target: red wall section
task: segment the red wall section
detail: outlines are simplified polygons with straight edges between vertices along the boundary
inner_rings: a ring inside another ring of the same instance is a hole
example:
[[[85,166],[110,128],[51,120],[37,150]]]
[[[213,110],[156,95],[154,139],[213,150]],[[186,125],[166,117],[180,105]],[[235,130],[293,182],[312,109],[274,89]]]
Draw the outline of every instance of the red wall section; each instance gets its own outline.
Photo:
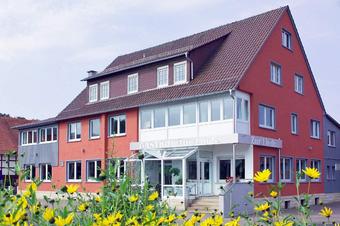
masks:
[[[316,91],[313,85],[312,79],[306,63],[296,35],[288,14],[286,12],[281,19],[275,28],[248,71],[246,77],[240,82],[239,89],[251,94],[251,133],[254,135],[283,139],[282,157],[293,157],[293,173],[295,176],[295,158],[303,157],[310,160],[312,159],[323,160],[322,130],[323,126],[323,110]],[[264,104],[274,107],[276,112],[276,130],[263,129],[259,127],[258,112],[259,104]],[[281,65],[282,69],[282,85],[276,85],[270,81],[270,62],[275,62]],[[292,51],[281,46],[281,30],[284,28],[292,34]],[[310,138],[310,119],[315,119],[320,121],[320,139],[314,139]],[[304,77],[304,94],[300,95],[294,91],[294,76],[296,73]],[[259,170],[259,159],[261,154],[269,151],[266,148],[254,147],[254,171]],[[298,135],[291,135],[290,118],[291,113],[298,113]],[[286,184],[284,195],[292,195],[295,191],[295,184]],[[312,192],[316,193],[323,192],[323,187],[322,183],[313,183]],[[263,192],[267,190],[267,186],[257,184],[255,187],[256,192]],[[276,156],[276,167],[278,167],[278,150],[273,150],[269,152]]]
[[[101,160],[102,168],[104,168],[106,159],[112,157],[127,157],[132,154],[129,147],[131,141],[138,141],[138,108],[125,111],[99,115],[91,117],[86,117],[76,120],[61,122],[59,124],[59,166],[52,168],[52,182],[43,182],[39,188],[40,191],[53,191],[52,185],[59,189],[69,182],[66,181],[66,175],[67,161],[82,161],[82,181],[78,183],[73,181],[72,184],[79,184],[81,191],[95,192],[100,191],[100,189],[103,184],[100,182],[86,182],[86,160]],[[126,114],[126,135],[112,138],[113,137],[108,137],[108,118],[115,115],[119,115],[122,114]],[[67,138],[68,134],[68,124],[72,122],[78,122],[79,120],[82,124],[81,141],[73,142],[69,142]],[[89,120],[100,118],[100,138],[91,140],[89,137]],[[23,189],[26,187],[26,183],[21,183],[20,188]],[[39,178],[39,170],[36,166],[36,174]],[[113,145],[112,144],[114,141],[114,149],[112,150]],[[60,164],[62,161],[63,165]]]

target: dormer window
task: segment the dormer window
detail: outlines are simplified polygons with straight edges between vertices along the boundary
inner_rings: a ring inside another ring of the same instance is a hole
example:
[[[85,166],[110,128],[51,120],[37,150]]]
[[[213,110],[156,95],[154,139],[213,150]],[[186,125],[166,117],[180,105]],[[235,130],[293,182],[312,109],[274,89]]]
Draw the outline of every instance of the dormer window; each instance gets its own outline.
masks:
[[[157,68],[157,87],[163,87],[168,85],[168,74],[169,68],[168,66],[165,66]]]
[[[90,85],[89,88],[89,102],[94,102],[98,100],[98,85],[96,84],[92,85]]]
[[[291,35],[288,31],[284,30],[282,30],[282,46],[284,46],[286,48],[291,49]]]
[[[100,100],[105,100],[109,98],[109,81],[104,82],[100,83]]]
[[[127,81],[128,79],[128,84],[127,91],[128,89],[128,94],[137,92],[138,90],[138,74],[131,74],[133,75],[129,75]]]
[[[174,65],[174,84],[178,84],[185,83],[187,79],[186,80],[187,74],[186,60],[182,62],[176,63]]]

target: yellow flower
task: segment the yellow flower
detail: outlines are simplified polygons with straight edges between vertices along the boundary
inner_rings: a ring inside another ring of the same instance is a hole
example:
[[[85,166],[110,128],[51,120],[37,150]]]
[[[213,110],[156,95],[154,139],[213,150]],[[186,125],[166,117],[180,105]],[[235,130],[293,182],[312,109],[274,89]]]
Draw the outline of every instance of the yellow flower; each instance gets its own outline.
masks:
[[[329,218],[333,213],[332,209],[330,208],[325,207],[320,211],[320,215],[325,216],[323,217]]]
[[[293,226],[294,224],[294,222],[283,220],[284,221],[280,221],[274,222],[274,226]]]
[[[46,208],[43,214],[43,218],[47,221],[49,221],[54,217],[54,213],[53,209],[49,208]]]
[[[33,183],[29,184],[26,190],[28,191],[29,190],[36,191],[37,190],[37,186],[35,182],[31,182]]]
[[[166,219],[165,217],[160,217],[158,221],[157,220],[157,225],[162,225],[163,221],[164,223]]]
[[[134,216],[130,218],[126,221],[126,225],[131,225],[138,226],[139,224],[137,220],[136,216]]]
[[[150,211],[154,209],[154,206],[152,205],[148,205],[144,208],[148,211]]]
[[[276,216],[278,211],[274,209],[272,210],[271,211],[272,215],[275,216]]]
[[[306,168],[305,170],[302,170],[307,176],[313,179],[316,179],[320,177],[320,172],[317,170],[319,169],[307,167]]]
[[[88,207],[88,204],[87,203],[83,203],[79,205],[78,210],[82,212],[86,211]]]
[[[166,220],[167,223],[171,223],[175,221],[176,219],[176,215],[175,214],[171,214],[171,216],[170,214]]]
[[[95,201],[99,203],[100,202],[102,201],[100,196],[96,196],[95,199]]]
[[[277,192],[273,190],[273,191],[270,192],[270,196],[274,198],[275,198],[279,195],[278,194]]]
[[[240,220],[240,215],[238,218],[234,219],[233,220],[226,223],[225,226],[240,226],[239,222]]]
[[[271,174],[271,171],[269,169],[265,169],[265,170],[257,172],[256,173],[254,177],[254,180],[258,182],[267,182]]]
[[[185,219],[187,216],[187,212],[182,212],[178,217],[178,219]]]
[[[269,212],[267,211],[266,211],[263,213],[263,217],[268,217],[269,216]]]
[[[79,187],[79,185],[69,184],[71,185],[66,185],[67,191],[67,193],[71,194],[71,195],[75,193],[75,191],[76,193]]]
[[[209,226],[216,225],[215,222],[215,220],[211,217],[210,217],[206,219],[199,225],[202,226]]]
[[[153,201],[157,199],[158,197],[159,196],[157,191],[154,192],[150,195],[148,199],[149,201]]]
[[[74,214],[75,213],[70,213],[66,218],[60,217],[62,216],[57,216],[55,219],[55,224],[58,226],[63,226],[71,224],[73,220]]]
[[[101,221],[101,215],[97,213],[94,213],[93,216],[95,219],[95,221]]]
[[[128,198],[130,202],[134,203],[134,202],[138,201],[139,198],[138,195],[133,195]]]
[[[269,206],[268,202],[265,202],[265,203],[257,205],[254,209],[257,211],[265,211],[270,208],[270,204]]]

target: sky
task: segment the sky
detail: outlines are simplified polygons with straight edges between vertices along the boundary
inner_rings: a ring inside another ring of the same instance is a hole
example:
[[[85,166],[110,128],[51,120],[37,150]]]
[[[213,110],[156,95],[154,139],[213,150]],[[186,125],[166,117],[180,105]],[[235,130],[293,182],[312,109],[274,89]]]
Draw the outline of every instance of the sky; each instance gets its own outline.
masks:
[[[87,83],[79,81],[87,76],[86,71],[91,70],[102,71],[116,56],[149,47],[251,16],[289,4],[327,112],[340,122],[340,102],[338,98],[340,87],[340,24],[340,0],[329,0],[325,1],[313,0],[248,0],[173,0],[169,1],[151,0],[87,0],[77,1],[43,0],[1,0],[0,8],[0,113],[7,113],[13,116],[22,116],[27,118],[44,119],[56,116],[61,111],[76,97]]]

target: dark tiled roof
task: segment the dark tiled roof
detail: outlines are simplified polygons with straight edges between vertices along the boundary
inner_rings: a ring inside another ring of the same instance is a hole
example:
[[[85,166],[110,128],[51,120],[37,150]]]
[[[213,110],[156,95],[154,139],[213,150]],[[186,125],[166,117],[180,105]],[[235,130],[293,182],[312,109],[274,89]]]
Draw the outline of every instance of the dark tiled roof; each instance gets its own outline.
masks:
[[[8,152],[8,151],[17,150],[18,144],[18,130],[13,129],[14,126],[26,123],[32,122],[32,120],[29,120],[21,118],[13,118],[8,116],[2,117],[4,116],[0,116],[0,154]]]
[[[54,117],[52,118],[51,118],[43,120],[38,120],[31,122],[26,122],[25,124],[21,123],[20,125],[13,126],[13,129],[27,129],[37,127],[49,125],[53,124],[57,122],[55,117]]]
[[[170,101],[202,95],[225,92],[236,87],[250,65],[275,26],[288,7],[283,7],[259,15],[225,25],[157,46],[118,57],[103,71],[103,73],[112,72],[137,63],[141,63],[145,58],[155,58],[176,52],[189,51],[224,36],[227,36],[218,49],[194,76],[195,78],[186,84],[141,92],[131,95],[127,95],[110,99],[106,101],[88,104],[88,91],[86,87],[57,117],[57,120],[61,120],[99,113],[131,108],[145,105]]]
[[[329,120],[336,126],[340,129],[340,123],[338,121],[328,114],[326,114],[326,116],[328,119]]]

